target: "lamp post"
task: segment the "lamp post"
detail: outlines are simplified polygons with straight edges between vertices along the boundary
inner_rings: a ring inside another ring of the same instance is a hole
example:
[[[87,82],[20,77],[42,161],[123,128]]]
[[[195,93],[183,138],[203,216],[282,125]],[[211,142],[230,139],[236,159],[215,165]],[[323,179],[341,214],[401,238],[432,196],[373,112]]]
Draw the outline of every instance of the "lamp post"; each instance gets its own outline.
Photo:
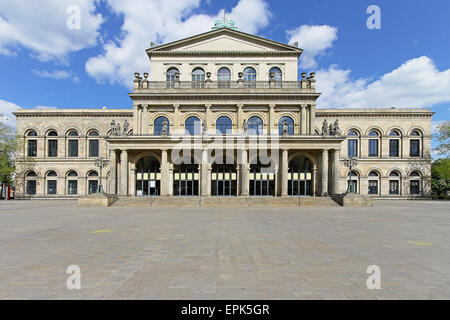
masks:
[[[358,160],[356,158],[353,157],[346,159],[344,159],[344,165],[349,168],[349,169],[348,187],[346,193],[354,193],[354,191],[351,184],[351,178],[352,168],[356,166],[358,164]]]
[[[102,184],[102,172],[103,168],[107,166],[109,162],[109,159],[106,159],[102,157],[100,157],[95,160],[95,166],[99,168],[100,172],[100,181],[98,189],[96,193],[100,194],[104,194],[104,192]]]

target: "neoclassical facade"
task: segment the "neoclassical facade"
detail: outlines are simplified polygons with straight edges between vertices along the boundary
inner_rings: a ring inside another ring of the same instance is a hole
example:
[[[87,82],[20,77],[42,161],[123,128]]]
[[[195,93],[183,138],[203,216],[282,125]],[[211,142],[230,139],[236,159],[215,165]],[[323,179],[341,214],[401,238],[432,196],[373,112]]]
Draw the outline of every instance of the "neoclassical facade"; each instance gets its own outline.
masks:
[[[57,109],[45,110],[21,109],[16,112],[18,133],[24,140],[23,158],[19,160],[16,195],[24,197],[81,197],[95,192],[101,182],[107,193],[127,197],[186,197],[251,197],[328,196],[345,192],[349,185],[356,193],[378,197],[404,197],[421,196],[429,193],[431,118],[433,114],[429,109],[360,109],[327,109],[315,108],[319,96],[314,73],[297,75],[301,49],[227,28],[221,28],[203,34],[147,49],[151,64],[151,75],[135,73],[134,90],[129,95],[133,103],[133,109]],[[109,163],[101,172],[94,162],[101,156]],[[344,164],[347,158],[358,159],[358,164],[350,169]]]

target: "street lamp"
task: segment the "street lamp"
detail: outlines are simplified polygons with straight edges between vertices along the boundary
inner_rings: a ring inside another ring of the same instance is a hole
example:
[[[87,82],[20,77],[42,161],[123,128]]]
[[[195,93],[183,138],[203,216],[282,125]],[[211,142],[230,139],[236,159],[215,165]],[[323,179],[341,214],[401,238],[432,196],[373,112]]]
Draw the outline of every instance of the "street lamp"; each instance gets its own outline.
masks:
[[[352,157],[351,158],[345,159],[344,160],[344,165],[349,168],[349,169],[348,187],[346,193],[353,193],[355,192],[352,187],[351,182],[351,178],[352,168],[354,167],[358,164],[358,160],[356,158]]]
[[[98,189],[96,193],[100,194],[104,194],[104,192],[102,184],[102,172],[103,168],[107,166],[109,162],[109,159],[106,159],[102,157],[100,157],[95,160],[95,166],[99,168],[100,170],[100,181]]]

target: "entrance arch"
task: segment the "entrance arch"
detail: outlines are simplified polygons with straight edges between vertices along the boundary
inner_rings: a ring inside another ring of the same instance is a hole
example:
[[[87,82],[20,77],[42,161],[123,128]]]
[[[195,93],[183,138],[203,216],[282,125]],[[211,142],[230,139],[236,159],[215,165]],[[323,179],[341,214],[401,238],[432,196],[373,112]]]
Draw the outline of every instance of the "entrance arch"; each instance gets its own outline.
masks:
[[[288,195],[293,196],[312,196],[313,176],[313,163],[307,157],[301,156],[297,156],[289,161],[288,174]]]
[[[271,171],[271,162],[268,162],[268,164],[262,164],[258,156],[257,163],[250,164],[249,183],[249,190],[250,196],[275,196],[275,173]]]
[[[182,163],[174,166],[173,175],[173,192],[174,196],[199,196],[199,164],[194,163],[194,159],[191,159],[191,163],[189,164]]]
[[[223,164],[213,163],[212,167],[211,176],[211,196],[237,196],[237,168],[235,164],[227,164],[224,157],[224,161],[221,162]]]
[[[141,159],[137,162],[136,167],[136,196],[160,196],[161,178],[160,162],[154,157],[149,156]]]

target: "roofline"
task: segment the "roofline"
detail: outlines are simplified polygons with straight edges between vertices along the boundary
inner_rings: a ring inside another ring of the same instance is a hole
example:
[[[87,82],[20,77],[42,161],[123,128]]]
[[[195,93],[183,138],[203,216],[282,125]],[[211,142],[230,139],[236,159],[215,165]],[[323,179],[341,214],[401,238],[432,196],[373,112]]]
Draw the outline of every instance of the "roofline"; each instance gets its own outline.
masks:
[[[150,56],[150,54],[162,48],[170,46],[187,41],[202,37],[208,34],[220,33],[221,32],[226,31],[253,38],[260,41],[267,42],[274,45],[281,46],[294,51],[300,56],[303,51],[303,49],[286,44],[273,40],[264,38],[254,35],[241,31],[235,30],[228,28],[219,28],[221,29],[212,30],[199,34],[185,38],[174,41],[164,44],[159,45],[151,48],[146,49],[147,54]]]

